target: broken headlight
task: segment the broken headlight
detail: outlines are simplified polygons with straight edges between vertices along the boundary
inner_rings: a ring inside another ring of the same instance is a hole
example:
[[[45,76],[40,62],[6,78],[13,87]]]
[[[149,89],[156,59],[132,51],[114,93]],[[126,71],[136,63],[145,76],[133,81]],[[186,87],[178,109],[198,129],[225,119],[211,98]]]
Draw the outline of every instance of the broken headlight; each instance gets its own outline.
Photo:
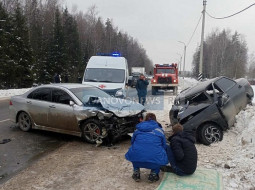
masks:
[[[98,111],[97,116],[99,120],[103,120],[106,116],[106,118],[109,118],[114,114],[110,113],[106,113],[102,111]]]

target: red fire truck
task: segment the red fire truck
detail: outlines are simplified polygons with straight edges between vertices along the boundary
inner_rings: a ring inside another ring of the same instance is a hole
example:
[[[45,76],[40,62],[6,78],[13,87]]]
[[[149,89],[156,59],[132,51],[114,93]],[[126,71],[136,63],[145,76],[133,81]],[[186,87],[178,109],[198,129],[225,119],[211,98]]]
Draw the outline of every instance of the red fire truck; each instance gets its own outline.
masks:
[[[163,89],[167,90],[168,89],[173,90],[173,94],[176,95],[177,95],[178,85],[178,71],[177,64],[175,63],[171,64],[156,64],[154,70],[154,76],[151,80],[152,91],[152,95],[156,95],[159,89]]]

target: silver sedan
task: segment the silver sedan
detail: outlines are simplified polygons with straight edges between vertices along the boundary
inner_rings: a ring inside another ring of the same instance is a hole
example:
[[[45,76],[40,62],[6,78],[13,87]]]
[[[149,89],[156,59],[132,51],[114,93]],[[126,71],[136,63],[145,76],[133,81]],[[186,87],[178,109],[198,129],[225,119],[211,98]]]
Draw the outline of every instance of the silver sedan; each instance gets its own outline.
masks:
[[[114,98],[96,87],[78,84],[50,84],[48,85],[44,85],[34,88],[22,95],[11,97],[9,109],[10,109],[10,117],[12,121],[18,124],[21,130],[28,131],[32,129],[38,129],[68,134],[82,137],[86,141],[90,143],[95,143],[110,135],[113,141],[128,133],[132,133],[135,129],[135,125],[141,121],[145,112],[144,107],[140,104],[130,100]]]

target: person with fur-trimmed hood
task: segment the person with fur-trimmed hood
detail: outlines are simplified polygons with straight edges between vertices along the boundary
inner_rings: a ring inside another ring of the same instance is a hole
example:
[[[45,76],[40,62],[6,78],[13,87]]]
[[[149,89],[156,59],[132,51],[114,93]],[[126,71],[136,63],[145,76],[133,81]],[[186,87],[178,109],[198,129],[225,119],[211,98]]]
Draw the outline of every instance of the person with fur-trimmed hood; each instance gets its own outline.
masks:
[[[183,176],[192,174],[195,172],[197,165],[197,150],[194,144],[195,142],[195,138],[192,134],[191,132],[183,131],[183,127],[181,124],[177,124],[172,127],[173,131],[173,135],[168,138],[169,142],[170,142],[170,146],[167,146],[167,155],[171,166],[165,166],[161,167],[161,170],[167,172],[172,172],[178,175]]]
[[[166,151],[166,141],[164,133],[160,124],[156,120],[156,116],[152,113],[148,113],[144,121],[136,125],[136,130],[133,135],[131,141],[131,146],[125,156],[128,161],[132,162],[133,166],[133,173],[132,178],[136,181],[140,181],[140,168],[144,168],[151,169],[151,172],[148,178],[149,182],[159,181],[160,166],[168,164],[168,161]]]

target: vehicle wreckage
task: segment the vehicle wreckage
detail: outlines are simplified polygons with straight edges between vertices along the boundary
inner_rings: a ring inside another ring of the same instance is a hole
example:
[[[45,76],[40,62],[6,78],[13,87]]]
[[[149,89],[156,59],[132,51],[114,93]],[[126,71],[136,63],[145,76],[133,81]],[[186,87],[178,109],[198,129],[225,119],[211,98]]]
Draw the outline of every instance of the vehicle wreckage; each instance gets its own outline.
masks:
[[[74,84],[50,84],[48,85],[44,85],[34,88],[22,95],[11,97],[9,109],[10,109],[10,119],[14,122],[24,131],[28,131],[32,129],[38,129],[68,134],[82,137],[86,141],[90,143],[101,143],[103,139],[107,138],[111,142],[128,133],[132,133],[135,129],[136,124],[143,120],[145,112],[144,106],[131,100],[115,98],[111,96],[99,89],[88,85]]]
[[[247,80],[243,78],[233,80],[223,76],[201,82],[194,86],[186,89],[181,92],[175,99],[174,104],[171,109],[169,113],[170,120],[172,125],[178,123],[182,124],[185,130],[189,131],[193,131],[196,136],[197,140],[206,145],[208,145],[214,142],[221,141],[223,137],[223,131],[228,129],[230,127],[235,123],[235,117],[240,111],[246,107],[246,105],[251,103],[254,96],[254,93],[252,88]]]

